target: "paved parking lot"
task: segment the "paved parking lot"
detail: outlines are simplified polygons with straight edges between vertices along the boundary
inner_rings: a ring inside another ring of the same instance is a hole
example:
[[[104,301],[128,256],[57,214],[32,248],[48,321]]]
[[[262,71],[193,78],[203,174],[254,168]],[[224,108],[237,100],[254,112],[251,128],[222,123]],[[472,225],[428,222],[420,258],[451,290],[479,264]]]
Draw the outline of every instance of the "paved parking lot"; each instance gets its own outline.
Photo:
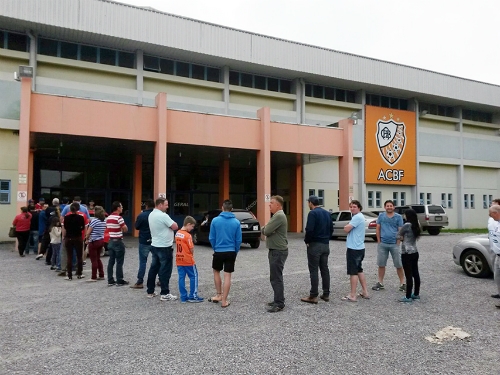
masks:
[[[302,235],[292,234],[290,240],[290,254],[285,267],[286,308],[282,313],[266,314],[265,303],[273,299],[268,279],[267,252],[263,242],[260,249],[243,248],[238,256],[230,298],[232,304],[227,310],[214,303],[183,304],[146,298],[146,292],[123,287],[107,287],[107,282],[88,283],[83,280],[65,281],[32,255],[21,258],[12,250],[13,244],[0,244],[0,257],[2,284],[0,291],[0,374],[10,374],[261,374],[497,374],[500,361],[500,311],[489,296],[494,290],[493,279],[470,279],[451,260],[451,248],[464,234],[442,234],[434,237],[423,236],[419,242],[422,285],[421,300],[410,305],[395,302],[400,295],[396,274],[389,266],[385,282],[386,290],[372,293],[372,299],[350,304],[339,300],[349,289],[345,266],[345,240],[331,241],[332,301],[315,305],[301,303],[299,299],[309,293],[309,277]],[[211,266],[211,248],[197,245],[195,257],[200,274],[200,295],[208,297],[214,294]],[[423,338],[449,325],[461,328],[472,336],[469,340],[449,342],[439,345],[430,343]],[[133,283],[137,270],[137,246],[134,239],[127,239],[127,251],[124,269],[126,279]],[[364,265],[370,287],[376,280],[376,244],[367,239]],[[178,295],[177,274],[174,269],[171,285],[172,292]],[[83,273],[90,278],[90,261]]]

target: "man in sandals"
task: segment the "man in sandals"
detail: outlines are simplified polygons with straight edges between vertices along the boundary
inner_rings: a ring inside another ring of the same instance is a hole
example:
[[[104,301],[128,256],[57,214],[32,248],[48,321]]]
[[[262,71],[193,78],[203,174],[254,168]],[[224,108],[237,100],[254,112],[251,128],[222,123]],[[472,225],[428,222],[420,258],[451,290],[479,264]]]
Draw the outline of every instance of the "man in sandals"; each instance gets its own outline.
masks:
[[[404,279],[404,274],[401,257],[399,242],[397,238],[397,234],[403,225],[402,215],[394,212],[394,203],[391,199],[384,202],[385,212],[380,213],[377,219],[377,225],[376,232],[378,245],[377,246],[378,281],[371,289],[377,291],[384,289],[384,277],[389,254],[390,252],[400,283],[399,291],[406,291],[406,287]]]
[[[269,221],[261,230],[266,237],[266,245],[269,250],[268,256],[270,271],[270,280],[274,293],[274,300],[268,304],[270,308],[268,312],[273,313],[278,312],[283,310],[285,306],[283,275],[283,270],[288,254],[287,227],[288,229],[287,218],[282,209],[284,201],[280,195],[272,196],[269,206],[270,211],[273,215]]]
[[[358,297],[356,293],[358,281],[358,279],[362,287],[362,291],[359,296],[366,299],[369,299],[366,280],[362,266],[362,260],[364,259],[365,251],[364,241],[365,237],[365,220],[363,214],[361,213],[362,207],[359,201],[355,200],[352,200],[349,206],[352,215],[352,219],[344,228],[344,230],[347,234],[346,246],[347,246],[346,258],[347,266],[347,273],[350,277],[350,294],[349,294],[342,298],[342,301],[351,302],[356,302]]]
[[[237,254],[240,248],[242,239],[241,224],[232,212],[233,205],[231,200],[224,200],[222,207],[222,212],[215,218],[211,221],[209,236],[209,240],[214,251],[212,265],[214,276],[214,282],[217,293],[217,296],[209,298],[209,301],[216,303],[220,301],[223,308],[227,307],[231,304],[227,299],[231,284],[231,276],[234,271],[234,266]],[[224,283],[223,286],[220,273],[224,269]]]

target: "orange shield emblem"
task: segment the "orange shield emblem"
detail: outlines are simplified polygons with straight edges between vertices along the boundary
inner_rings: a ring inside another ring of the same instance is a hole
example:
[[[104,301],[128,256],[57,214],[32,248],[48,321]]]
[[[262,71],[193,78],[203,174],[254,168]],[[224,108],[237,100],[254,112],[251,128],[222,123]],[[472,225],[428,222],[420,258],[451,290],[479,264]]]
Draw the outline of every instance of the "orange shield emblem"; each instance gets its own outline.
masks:
[[[377,130],[376,137],[379,151],[384,160],[390,165],[392,166],[397,163],[404,151],[406,142],[405,124],[396,122],[392,120],[386,121],[379,120],[377,123]]]

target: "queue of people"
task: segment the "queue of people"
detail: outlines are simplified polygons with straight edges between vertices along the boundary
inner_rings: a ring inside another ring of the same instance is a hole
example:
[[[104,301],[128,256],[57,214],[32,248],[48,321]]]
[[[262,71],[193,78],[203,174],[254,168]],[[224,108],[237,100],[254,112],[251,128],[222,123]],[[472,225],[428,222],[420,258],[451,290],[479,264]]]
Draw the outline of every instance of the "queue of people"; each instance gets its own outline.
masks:
[[[106,232],[109,236],[107,276],[108,286],[121,286],[130,284],[124,279],[123,268],[125,253],[123,235],[128,229],[121,215],[124,206],[119,202],[113,202],[111,215],[107,217],[103,207],[92,206],[93,219],[89,221],[89,211],[81,203],[78,196],[61,210],[57,197],[52,201],[54,205],[37,210],[33,202],[14,218],[19,255],[23,257],[30,247],[29,240],[37,238],[35,232],[39,233],[40,243],[37,259],[46,256],[46,262],[54,270],[64,272],[67,280],[72,280],[72,270],[76,265],[76,277],[82,279],[84,242],[88,246],[92,267],[91,282],[105,279],[104,269],[100,256],[105,243]],[[205,299],[198,295],[198,273],[194,259],[194,245],[190,233],[197,223],[193,217],[187,215],[181,228],[167,214],[168,200],[159,198],[155,201],[148,200],[144,211],[136,218],[135,227],[139,232],[139,266],[136,283],[129,288],[143,289],[148,255],[152,257],[147,283],[147,298],[156,297],[155,287],[160,286],[160,301],[174,301],[179,298],[171,293],[169,287],[173,267],[174,241],[181,303],[201,303]],[[400,215],[394,212],[394,202],[390,200],[384,202],[385,211],[377,217],[377,254],[378,280],[371,290],[379,291],[385,288],[383,283],[387,261],[390,253],[400,281],[399,290],[406,293],[398,302],[409,303],[420,298],[420,277],[418,267],[419,254],[416,243],[420,236],[421,230],[415,211],[411,209],[405,211],[405,223]],[[320,206],[318,197],[312,195],[308,200],[310,211],[307,218],[304,241],[306,246],[311,288],[308,296],[300,299],[306,303],[317,304],[320,299],[326,302],[330,301],[329,242],[333,232],[333,224],[329,213]],[[241,225],[232,212],[232,202],[226,199],[222,205],[222,213],[211,221],[209,240],[214,251],[212,265],[216,294],[207,301],[221,304],[222,309],[231,305],[228,299],[236,259],[242,240]],[[288,255],[287,218],[283,211],[283,197],[276,195],[271,197],[269,207],[272,217],[261,229],[268,249],[270,282],[274,293],[273,300],[267,304],[271,313],[282,311],[285,307],[283,272]],[[346,248],[347,273],[350,279],[350,292],[340,299],[346,302],[357,302],[357,298],[370,299],[362,264],[365,254],[365,222],[360,201],[352,200],[349,206],[352,216],[351,221],[343,228],[347,235]],[[498,291],[492,298],[500,298],[500,200],[495,200],[489,210],[490,218],[488,225],[490,246],[496,255],[494,274]],[[187,275],[191,286],[188,291],[184,283]],[[38,216],[38,229],[31,224]],[[319,275],[323,293],[319,293]],[[219,274],[224,270],[224,278]],[[358,294],[358,282],[361,290]],[[40,226],[43,232],[40,236]]]

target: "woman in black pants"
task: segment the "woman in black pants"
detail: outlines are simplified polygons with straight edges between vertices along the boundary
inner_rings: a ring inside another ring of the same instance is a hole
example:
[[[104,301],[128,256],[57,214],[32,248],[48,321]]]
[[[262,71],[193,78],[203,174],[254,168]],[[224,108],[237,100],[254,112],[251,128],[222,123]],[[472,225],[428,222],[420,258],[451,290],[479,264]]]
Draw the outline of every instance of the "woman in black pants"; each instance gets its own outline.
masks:
[[[21,207],[21,213],[16,216],[12,224],[16,229],[16,235],[18,242],[18,250],[21,257],[25,256],[24,252],[29,239],[31,220],[32,215],[28,211],[28,207]]]
[[[73,251],[76,250],[77,264],[77,270],[76,274],[78,279],[83,278],[82,272],[83,264],[82,254],[83,252],[83,241],[82,232],[85,227],[84,217],[77,213],[80,208],[80,204],[76,202],[71,204],[70,209],[71,213],[65,216],[64,219],[63,235],[65,243],[65,247],[67,255],[67,275],[66,280],[72,280],[72,265]]]
[[[420,291],[420,278],[418,268],[418,263],[419,255],[416,243],[417,239],[420,237],[421,231],[416,212],[412,209],[409,209],[404,212],[406,218],[406,222],[400,230],[397,237],[402,241],[401,253],[402,263],[406,279],[406,296],[401,298],[399,302],[409,303],[416,299],[420,299],[419,293]],[[412,294],[413,287],[414,289]]]

